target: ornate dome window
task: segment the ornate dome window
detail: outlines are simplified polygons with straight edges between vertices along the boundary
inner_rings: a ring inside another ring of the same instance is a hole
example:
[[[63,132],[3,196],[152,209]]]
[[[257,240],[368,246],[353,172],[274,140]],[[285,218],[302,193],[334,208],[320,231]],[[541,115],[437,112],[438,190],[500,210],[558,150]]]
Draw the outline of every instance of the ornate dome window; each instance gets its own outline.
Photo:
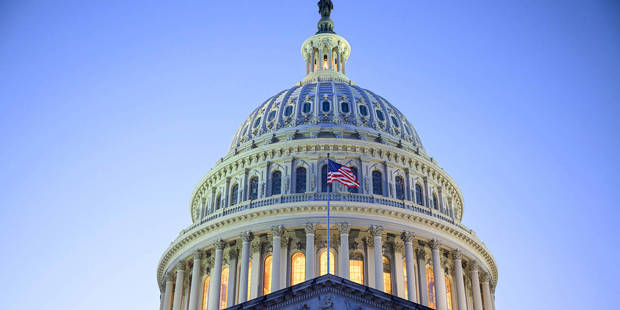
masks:
[[[379,120],[379,121],[383,122],[385,121],[385,117],[382,111],[377,109],[376,112],[377,117]]]
[[[359,110],[360,114],[364,117],[368,117],[368,109],[366,105],[362,104],[359,105]]]
[[[391,119],[394,126],[398,128],[400,126],[397,119],[393,116],[391,116]]]
[[[305,193],[306,191],[306,168],[304,167],[298,167],[295,172],[296,172],[295,181],[295,185],[296,193]]]
[[[287,117],[288,117],[292,114],[293,108],[293,106],[291,105],[287,105],[285,108],[284,112],[284,116]]]
[[[399,176],[398,175],[395,179],[395,182],[396,198],[400,200],[404,200],[405,198],[405,186],[403,177]]]
[[[331,104],[328,100],[324,100],[322,103],[322,110],[324,113],[328,113],[329,112],[331,108]]]
[[[271,188],[271,194],[274,195],[279,195],[281,192],[281,172],[279,171],[275,171],[272,173]]]
[[[255,120],[253,128],[257,128],[260,124],[262,118],[260,117],[259,117]]]
[[[269,122],[273,121],[273,120],[275,117],[277,112],[276,110],[272,110],[268,115],[267,120]]]
[[[342,113],[348,114],[350,112],[349,103],[345,101],[342,101],[340,104],[340,109]]]
[[[256,200],[258,197],[258,177],[253,177],[250,179],[249,198],[252,200]]]
[[[372,182],[373,194],[378,195],[383,195],[382,186],[382,174],[380,171],[376,170],[372,172]]]
[[[311,112],[312,104],[313,103],[306,101],[308,102],[304,102],[303,106],[302,111],[304,114],[307,114]]]

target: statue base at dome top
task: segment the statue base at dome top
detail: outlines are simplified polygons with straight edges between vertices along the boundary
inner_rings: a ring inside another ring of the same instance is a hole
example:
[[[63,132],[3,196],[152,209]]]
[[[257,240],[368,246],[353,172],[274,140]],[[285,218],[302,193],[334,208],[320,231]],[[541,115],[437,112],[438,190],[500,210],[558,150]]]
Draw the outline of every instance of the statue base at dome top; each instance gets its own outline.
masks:
[[[299,86],[310,83],[315,83],[327,81],[346,83],[352,85],[356,84],[345,75],[339,72],[331,71],[318,71],[309,74],[301,81],[296,84]]]

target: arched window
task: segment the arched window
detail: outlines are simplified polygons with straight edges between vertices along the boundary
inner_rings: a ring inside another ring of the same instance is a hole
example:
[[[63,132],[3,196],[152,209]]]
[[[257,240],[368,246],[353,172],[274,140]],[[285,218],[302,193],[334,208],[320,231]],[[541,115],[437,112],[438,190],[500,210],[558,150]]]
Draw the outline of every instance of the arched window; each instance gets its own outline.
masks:
[[[248,282],[247,293],[249,297],[250,291],[252,280],[251,276],[252,274],[252,263],[253,262],[249,261],[248,268],[248,278],[247,276]]]
[[[279,171],[275,171],[272,173],[271,188],[271,194],[274,195],[279,195],[281,192],[281,172]]]
[[[222,269],[221,277],[220,298],[220,309],[225,309],[226,307],[228,292],[228,285],[229,271],[229,267],[225,265]]]
[[[332,184],[327,184],[328,171],[328,167],[327,165],[323,165],[321,169],[321,191],[323,192],[327,192],[328,186],[330,192],[333,192],[333,189]]]
[[[405,198],[405,186],[404,182],[403,177],[399,176],[396,176],[395,180],[395,184],[396,198],[400,200],[404,200]]]
[[[404,283],[404,299],[408,299],[408,293],[407,276],[407,269],[406,260],[403,261],[403,265]]]
[[[207,276],[204,281],[203,288],[203,301],[202,310],[207,310],[208,300],[208,295],[210,279],[210,276]]]
[[[327,250],[323,249],[320,254],[320,275],[323,275],[327,274]],[[330,274],[335,274],[335,258],[334,251],[330,250],[329,258],[330,262],[329,267],[330,265]]]
[[[447,304],[448,310],[453,310],[452,296],[451,285],[450,277],[446,275],[445,278],[446,290],[446,294]]]
[[[230,205],[235,205],[238,201],[238,184],[234,184],[231,190],[231,201]]]
[[[432,201],[433,199],[432,205],[433,203],[433,208],[437,210],[438,208],[438,201],[437,196],[434,192],[432,195]]]
[[[349,263],[350,272],[349,279],[352,281],[362,285],[364,284],[364,267],[363,256],[358,253],[354,253],[350,256]]]
[[[418,184],[416,183],[415,187],[415,191],[416,203],[419,205],[423,205],[423,196],[422,187]]]
[[[373,194],[378,195],[383,195],[382,186],[382,173],[376,170],[372,172],[372,182]]]
[[[295,185],[296,193],[305,193],[306,191],[306,168],[302,167],[298,167],[296,170],[296,183]]]
[[[258,195],[258,177],[252,177],[250,180],[249,192],[249,196],[250,200],[254,200],[257,199]]]
[[[263,282],[263,295],[268,295],[271,291],[271,285],[272,263],[272,256],[271,254],[266,257],[264,261]]]
[[[353,174],[359,182],[358,172],[357,168],[352,166],[350,168]],[[348,192],[353,193],[357,193],[359,192],[359,188],[355,187],[347,187],[348,191]]]
[[[295,285],[304,281],[305,281],[305,254],[301,252],[298,252],[292,255],[291,262],[291,285]]]
[[[434,275],[433,270],[430,266],[426,266],[426,273],[428,300],[429,305],[427,305],[431,308],[436,308],[435,290]]]
[[[391,266],[390,261],[386,256],[383,256],[383,273],[384,289],[386,293],[391,294],[392,294]]]
[[[216,206],[216,210],[219,210],[221,207],[221,194],[219,194],[216,196],[216,200],[215,202]]]

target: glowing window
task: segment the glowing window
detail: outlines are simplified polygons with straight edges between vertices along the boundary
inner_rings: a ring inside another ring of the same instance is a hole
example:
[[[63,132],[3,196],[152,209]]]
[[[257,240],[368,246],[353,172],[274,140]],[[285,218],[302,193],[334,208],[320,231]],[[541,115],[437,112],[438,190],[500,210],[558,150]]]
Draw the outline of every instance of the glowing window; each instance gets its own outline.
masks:
[[[453,310],[452,297],[451,285],[450,278],[447,276],[445,276],[446,291],[446,295],[448,310]]]
[[[252,280],[251,278],[252,272],[251,273],[252,267],[252,263],[253,262],[249,261],[248,270],[248,275],[247,280],[248,278],[247,296],[251,295],[250,294],[250,291]]]
[[[416,203],[419,205],[423,205],[423,201],[422,196],[423,195],[422,188],[419,184],[416,184],[415,187],[415,191]]]
[[[383,112],[380,110],[376,110],[376,113],[377,117],[380,121],[384,121],[385,120]]]
[[[329,112],[331,107],[330,102],[326,100],[322,102],[322,111],[325,112]]]
[[[436,308],[435,291],[434,275],[433,270],[430,266],[426,266],[426,270],[427,290],[429,306],[431,308]]]
[[[405,186],[403,178],[401,176],[397,176],[395,179],[396,197],[396,198],[400,200],[404,200],[405,198]]]
[[[284,112],[284,116],[288,117],[289,116],[292,114],[293,107],[289,105],[288,107],[287,105]]]
[[[344,113],[349,113],[350,111],[348,102],[343,101],[340,105],[341,105],[341,111]]]
[[[403,264],[404,282],[404,299],[408,299],[408,292],[407,275],[407,268],[406,261],[404,261]]]
[[[256,128],[260,125],[261,119],[261,117],[258,117],[255,122],[254,124],[254,128]]]
[[[358,171],[356,167],[350,167],[351,171],[358,181],[359,183],[358,172]],[[347,187],[348,192],[353,193],[357,193],[359,192],[359,188],[357,187]]]
[[[372,182],[373,194],[378,195],[383,195],[382,188],[382,173],[376,170],[372,172]]]
[[[391,294],[392,294],[392,290],[391,271],[391,266],[390,261],[387,257],[383,256],[383,273],[384,289],[386,293]]]
[[[296,170],[296,183],[295,185],[296,193],[302,193],[306,192],[306,168],[302,167],[298,167]]]
[[[281,173],[280,171],[276,171],[272,173],[272,182],[271,187],[272,195],[279,195],[281,192]]]
[[[328,69],[328,59],[327,55],[324,55],[323,60],[323,69],[326,70]]]
[[[225,309],[226,307],[228,292],[228,285],[229,271],[229,267],[225,265],[222,269],[221,278],[220,299],[220,309]]]
[[[327,253],[326,249],[321,250],[320,259],[320,275],[324,275],[327,274]],[[335,258],[334,251],[330,250],[329,258],[330,262],[329,267],[330,265],[330,274],[334,274],[335,272]]]
[[[263,284],[263,295],[268,295],[271,291],[271,284],[272,264],[272,255],[269,255],[265,258],[264,263]]]
[[[350,280],[359,284],[364,284],[364,264],[362,255],[358,253],[355,253],[351,255],[349,262],[350,273],[349,278]]]
[[[330,192],[333,192],[333,189],[332,184],[327,184],[328,165],[323,165],[321,169],[321,191],[323,192],[327,192],[328,186]]]
[[[204,281],[203,288],[203,301],[202,310],[207,310],[208,297],[209,285],[210,281],[210,277],[208,276],[207,276]]]
[[[231,192],[231,205],[233,205],[237,203],[238,201],[238,186],[239,185],[235,184],[232,189]]]
[[[253,200],[257,199],[258,195],[258,177],[252,177],[250,180],[249,195],[251,200]]]
[[[360,104],[359,109],[361,115],[366,117],[367,115],[368,117],[368,110],[366,106],[365,105],[361,105]]]
[[[309,102],[305,102],[302,109],[303,113],[309,113],[311,110],[312,104]]]
[[[292,256],[291,261],[291,269],[292,273],[291,280],[291,286],[305,281],[305,253],[297,252]]]

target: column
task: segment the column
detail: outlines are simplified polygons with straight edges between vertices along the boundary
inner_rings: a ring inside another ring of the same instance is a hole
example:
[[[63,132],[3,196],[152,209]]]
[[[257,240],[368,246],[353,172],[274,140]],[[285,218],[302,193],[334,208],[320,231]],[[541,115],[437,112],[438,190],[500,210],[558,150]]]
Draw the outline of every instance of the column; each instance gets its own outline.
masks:
[[[454,266],[455,272],[457,296],[458,306],[458,310],[467,310],[465,287],[464,282],[462,264],[462,253],[458,248],[452,253],[452,257],[454,261]]]
[[[174,296],[173,305],[173,310],[179,310],[181,309],[182,297],[183,288],[184,274],[184,269],[185,265],[184,262],[179,262],[176,267],[176,279]]]
[[[227,294],[227,299],[226,306],[227,308],[233,306],[235,303],[235,299],[236,287],[240,284],[236,283],[237,275],[237,268],[238,252],[237,248],[231,248],[228,254],[229,272]]]
[[[490,277],[488,273],[484,273],[481,280],[482,282],[482,288],[484,303],[484,309],[487,310],[493,310],[493,306],[491,298],[490,287],[489,282],[490,284]]]
[[[259,290],[261,289],[262,277],[261,272],[263,267],[262,254],[262,250],[263,246],[261,240],[255,240],[251,242],[251,248],[252,258],[251,260],[253,264],[250,273],[249,277],[250,287],[250,291],[248,295],[248,300],[253,299],[257,297],[262,295],[262,291]]]
[[[436,302],[436,310],[447,310],[446,289],[445,280],[443,270],[441,263],[440,249],[441,245],[437,239],[432,239],[430,245],[432,252],[433,268],[435,284]]]
[[[201,272],[201,264],[202,254],[200,251],[196,251],[193,256],[192,280],[191,284],[189,306],[188,310],[199,310],[200,300],[200,285],[202,277]]]
[[[480,288],[478,267],[474,262],[471,266],[472,290],[473,288],[474,310],[482,310],[482,300]]]
[[[423,247],[416,248],[416,255],[418,270],[418,278],[419,284],[418,282],[420,300],[418,301],[423,305],[428,306],[428,295],[426,277],[426,253]]]
[[[375,287],[377,290],[384,291],[383,271],[382,238],[383,226],[373,225],[370,228],[370,233],[372,234],[374,243],[374,252],[375,274]]]
[[[375,274],[374,269],[375,271],[374,247],[372,237],[364,237],[363,240],[365,248],[365,254],[366,260],[365,265],[365,279],[367,279],[367,286],[371,287],[375,287]]]
[[[340,275],[342,278],[349,279],[350,274],[349,265],[349,237],[350,225],[347,223],[340,223],[338,225],[340,233]]]
[[[405,231],[401,234],[401,238],[405,245],[405,254],[406,266],[407,284],[406,282],[408,293],[408,300],[415,302],[416,295],[415,286],[414,264],[413,251],[413,242],[415,235],[411,232]]]
[[[405,299],[405,292],[408,288],[404,280],[406,272],[403,268],[405,262],[404,243],[399,240],[395,240],[393,243],[393,249],[392,253],[393,257],[394,275],[394,278],[392,282],[396,284],[396,290],[392,294],[404,299]]]
[[[165,293],[163,303],[163,310],[170,310],[172,305],[172,301],[173,283],[173,277],[169,275],[166,278]]]
[[[310,280],[310,279],[314,278],[315,272],[315,246],[314,242],[315,230],[315,224],[311,223],[307,223],[305,226],[306,238],[306,245],[305,262],[306,270],[305,274],[306,280]]]
[[[209,285],[208,310],[215,310],[219,309],[220,299],[221,280],[222,268],[222,262],[223,250],[226,246],[226,242],[220,239],[215,244],[215,255],[214,266],[211,272],[210,283]]]
[[[281,241],[281,237],[284,231],[283,225],[272,226],[271,230],[273,235],[272,250],[272,271],[271,292],[274,292],[280,289],[280,270],[281,268],[280,263]]]
[[[247,298],[248,294],[248,283],[250,244],[253,236],[250,231],[246,231],[241,233],[242,246],[241,251],[241,261],[239,281],[239,303],[242,303],[248,300]],[[255,266],[256,269],[260,266]]]
[[[327,47],[328,55],[328,70],[333,70],[333,51],[332,47],[328,45]]]

